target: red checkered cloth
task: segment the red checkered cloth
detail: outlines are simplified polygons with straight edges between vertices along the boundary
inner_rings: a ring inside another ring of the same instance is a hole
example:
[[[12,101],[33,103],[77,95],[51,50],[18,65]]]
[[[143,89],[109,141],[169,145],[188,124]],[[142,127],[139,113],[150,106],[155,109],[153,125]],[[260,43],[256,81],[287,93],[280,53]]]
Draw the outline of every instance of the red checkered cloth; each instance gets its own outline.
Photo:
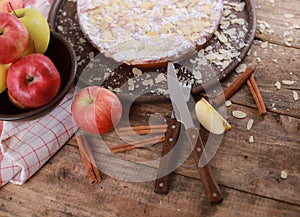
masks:
[[[49,114],[33,121],[25,122],[4,122],[0,121],[0,187],[9,182],[17,184],[22,184],[41,168],[45,162],[59,150],[69,139],[77,129],[72,119],[70,106],[73,96],[73,92],[71,91],[58,106]],[[54,0],[24,0],[24,7],[34,8],[38,10],[47,18],[51,5]]]
[[[67,142],[77,129],[77,127],[72,119],[71,110],[71,105],[73,97],[73,93],[71,90],[58,106],[48,114],[40,118],[26,122],[9,122],[5,121],[0,124],[0,186],[2,186],[9,182],[16,184],[22,184],[41,168],[46,161],[52,156]]]

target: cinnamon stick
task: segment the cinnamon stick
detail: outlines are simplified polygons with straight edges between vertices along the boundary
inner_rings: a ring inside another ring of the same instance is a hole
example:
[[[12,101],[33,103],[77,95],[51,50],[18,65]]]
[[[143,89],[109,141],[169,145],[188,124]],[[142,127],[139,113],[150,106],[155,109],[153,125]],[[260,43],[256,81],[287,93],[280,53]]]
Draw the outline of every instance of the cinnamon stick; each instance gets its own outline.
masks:
[[[118,128],[118,132],[125,131],[143,130],[159,129],[165,129],[167,128],[167,124],[159,124],[157,125],[140,125],[136,126],[124,127],[120,127]]]
[[[93,156],[87,141],[86,137],[83,135],[76,135],[76,140],[79,148],[80,154],[82,158],[87,174],[90,183],[94,184],[95,183],[101,182],[102,179],[101,176],[100,172],[97,167]]]
[[[111,151],[115,153],[119,153],[128,151],[139,148],[146,147],[153,145],[157,143],[162,142],[165,140],[165,135],[163,134],[164,135],[153,136],[155,137],[150,137],[140,140],[129,143],[125,143],[112,147],[111,146]]]
[[[126,131],[116,132],[116,135],[120,137],[123,136],[141,135],[151,134],[162,133],[164,133],[168,130],[165,128],[160,128],[156,129],[140,129],[133,131]]]
[[[165,133],[167,130],[167,125],[165,124],[161,125],[143,125],[139,126],[123,127],[118,128],[117,132],[116,130],[116,135],[118,136],[122,136],[139,135],[143,135],[153,133]]]
[[[223,94],[218,95],[214,100],[212,104],[216,108],[218,107],[225,102],[225,100],[229,99],[250,77],[254,72],[254,69],[251,67],[247,67],[247,69],[224,91]]]
[[[255,102],[257,106],[258,111],[260,115],[266,115],[266,108],[262,97],[256,82],[253,73],[247,81],[247,84],[253,97]]]

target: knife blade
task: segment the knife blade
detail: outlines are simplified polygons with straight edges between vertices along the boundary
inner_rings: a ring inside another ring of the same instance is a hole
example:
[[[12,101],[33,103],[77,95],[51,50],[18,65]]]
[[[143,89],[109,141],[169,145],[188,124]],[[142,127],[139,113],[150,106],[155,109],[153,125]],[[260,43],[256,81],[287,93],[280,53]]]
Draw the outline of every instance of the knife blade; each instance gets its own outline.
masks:
[[[200,176],[202,181],[208,198],[211,203],[217,203],[222,201],[223,197],[217,182],[214,176],[213,176],[210,164],[206,161],[207,162],[203,167],[200,163],[200,157],[205,160],[206,158],[206,152],[202,140],[200,136],[199,131],[195,126],[189,109],[187,105],[186,98],[183,93],[183,89],[181,84],[179,83],[173,63],[169,62],[167,70],[167,78],[168,88],[172,105],[177,121],[182,123],[184,125],[187,138],[189,142],[193,149],[192,153],[196,166],[198,172]]]
[[[169,191],[169,185],[171,172],[170,171],[170,165],[172,161],[172,158],[174,153],[171,153],[168,157],[167,155],[174,147],[176,144],[180,133],[181,127],[181,123],[176,120],[174,112],[172,112],[171,118],[167,120],[168,126],[165,138],[165,141],[163,145],[160,162],[157,175],[158,178],[156,179],[154,187],[154,192],[156,193],[163,194],[167,194]]]

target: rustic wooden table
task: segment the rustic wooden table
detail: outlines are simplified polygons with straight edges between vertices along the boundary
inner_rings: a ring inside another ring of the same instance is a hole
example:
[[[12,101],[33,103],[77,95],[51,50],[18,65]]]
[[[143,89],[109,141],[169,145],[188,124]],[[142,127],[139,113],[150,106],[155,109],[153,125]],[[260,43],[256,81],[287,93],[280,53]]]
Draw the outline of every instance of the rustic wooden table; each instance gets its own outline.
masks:
[[[152,216],[300,216],[300,102],[296,95],[300,95],[300,9],[299,0],[256,0],[259,30],[248,54],[242,63],[249,64],[254,64],[263,70],[259,73],[254,74],[267,108],[267,115],[263,117],[258,115],[256,106],[246,84],[231,98],[232,104],[228,109],[228,121],[232,124],[232,129],[225,133],[220,146],[211,163],[225,200],[221,204],[209,205],[200,177],[194,168],[194,161],[189,158],[172,174],[170,192],[166,195],[155,194],[153,190],[154,181],[138,182],[131,182],[119,180],[102,173],[103,181],[94,185],[89,183],[75,139],[73,138],[28,181],[22,186],[8,184],[0,189],[0,216]],[[155,113],[157,109],[164,114],[170,114],[171,107],[169,103],[145,103],[133,105],[134,114],[132,120],[137,124],[145,122],[147,114]],[[162,145],[157,144],[153,149],[134,150],[129,153],[131,157],[154,157],[158,155]],[[240,110],[246,113],[247,117],[243,119],[237,119],[230,114],[234,110]],[[221,83],[225,89],[238,75],[233,73]],[[254,126],[249,130],[245,129],[248,119],[254,119]],[[281,89],[275,86],[276,82],[281,84]],[[248,142],[253,135],[254,143]]]

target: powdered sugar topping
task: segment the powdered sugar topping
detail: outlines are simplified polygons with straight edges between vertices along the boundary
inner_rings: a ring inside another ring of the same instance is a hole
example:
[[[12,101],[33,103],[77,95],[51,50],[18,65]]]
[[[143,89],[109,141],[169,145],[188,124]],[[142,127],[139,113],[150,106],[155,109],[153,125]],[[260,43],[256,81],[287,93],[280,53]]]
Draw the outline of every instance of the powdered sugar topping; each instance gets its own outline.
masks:
[[[156,0],[147,2],[143,1],[135,0],[77,0],[77,7],[79,18],[79,22],[83,31],[93,44],[103,53],[119,62],[124,62],[128,64],[138,64],[149,61],[158,60],[166,61],[168,60],[175,61],[183,56],[187,56],[203,45],[216,29],[222,14],[223,4],[222,0]]]

